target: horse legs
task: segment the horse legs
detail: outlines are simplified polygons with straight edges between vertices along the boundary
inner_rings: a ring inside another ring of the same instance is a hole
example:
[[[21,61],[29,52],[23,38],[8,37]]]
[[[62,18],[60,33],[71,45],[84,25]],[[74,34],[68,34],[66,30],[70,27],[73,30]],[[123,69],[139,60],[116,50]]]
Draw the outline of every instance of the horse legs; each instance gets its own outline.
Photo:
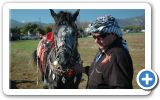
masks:
[[[47,65],[46,67],[43,75],[43,87],[44,89],[48,89],[49,87],[48,88],[49,82],[48,77],[49,73],[49,70]]]
[[[33,64],[36,65],[37,63],[37,50],[33,50],[35,51],[32,53]]]
[[[56,87],[54,88],[61,89],[65,89],[66,87],[64,83],[62,81],[63,77],[58,75],[55,76],[57,76],[55,82]]]
[[[44,72],[42,68],[44,68],[41,66],[43,66],[41,61],[39,57],[37,55],[37,50],[34,50],[34,52],[32,54],[33,61],[36,66],[37,64],[37,68],[38,66],[37,73],[39,68],[40,72],[41,72],[41,79],[44,83],[45,79],[44,76]]]
[[[75,77],[76,77],[76,82],[75,80],[74,88],[77,89],[79,88],[79,85],[81,81],[82,77],[82,73],[78,73]]]
[[[65,80],[64,85],[66,89],[78,89],[79,87],[80,81],[81,83],[82,73],[77,73],[79,74],[75,74],[77,75],[69,78],[66,77]]]
[[[41,67],[42,71],[43,75],[42,73],[43,79],[42,78],[43,81],[43,88],[46,88],[47,90],[49,82],[48,76],[49,78],[49,65],[47,64],[48,52],[50,51],[46,51],[45,53],[44,51],[44,55],[42,65],[42,69]]]

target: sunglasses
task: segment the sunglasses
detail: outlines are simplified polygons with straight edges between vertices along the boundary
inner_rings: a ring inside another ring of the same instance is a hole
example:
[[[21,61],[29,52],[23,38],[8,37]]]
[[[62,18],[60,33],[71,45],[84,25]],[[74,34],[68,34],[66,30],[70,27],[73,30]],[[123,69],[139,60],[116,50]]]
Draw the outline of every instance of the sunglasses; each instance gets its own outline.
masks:
[[[92,35],[94,39],[99,39],[97,40],[103,39],[109,34],[103,34],[101,35],[97,35],[99,36]]]

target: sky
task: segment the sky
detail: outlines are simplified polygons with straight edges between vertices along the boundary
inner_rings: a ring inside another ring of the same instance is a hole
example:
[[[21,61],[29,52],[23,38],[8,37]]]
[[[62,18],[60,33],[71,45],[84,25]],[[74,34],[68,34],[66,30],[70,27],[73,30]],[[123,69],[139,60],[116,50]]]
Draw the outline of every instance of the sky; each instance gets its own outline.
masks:
[[[115,17],[115,18],[122,19],[133,17],[140,16],[144,16],[145,14],[145,10],[143,9],[81,9],[80,12],[78,19],[78,20],[82,21],[86,21],[91,22],[97,18],[97,17],[107,15],[111,15]],[[15,20],[23,23],[26,22],[35,22],[50,23],[54,22],[53,18],[51,17],[50,12],[48,9],[11,9],[10,12],[10,19],[14,19]],[[77,10],[75,9],[70,9],[66,10],[67,11],[74,13]],[[57,14],[60,10],[64,10],[66,9],[56,9],[55,11]]]

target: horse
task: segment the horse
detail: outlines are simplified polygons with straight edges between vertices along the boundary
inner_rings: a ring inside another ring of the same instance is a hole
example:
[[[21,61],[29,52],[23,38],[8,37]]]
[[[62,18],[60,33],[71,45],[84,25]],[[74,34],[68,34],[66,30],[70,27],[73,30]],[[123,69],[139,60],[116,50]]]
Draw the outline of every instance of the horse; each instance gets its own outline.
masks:
[[[55,13],[55,11],[51,9],[49,9],[50,11],[50,13],[55,22],[55,24],[52,30],[52,37],[54,37],[54,41],[49,43],[45,42],[48,46],[49,45],[47,49],[45,50],[46,52],[44,55],[43,60],[44,58],[44,62],[43,64],[40,64],[40,59],[37,55],[37,63],[39,67],[41,70],[42,78],[44,86],[44,88],[59,89],[78,89],[82,77],[82,73],[81,72],[77,72],[73,69],[77,66],[83,66],[82,64],[83,62],[78,51],[78,31],[76,23],[76,20],[78,16],[80,11],[79,9],[74,12],[73,15],[71,12],[63,11],[58,12],[60,13]],[[34,55],[36,55],[38,51],[38,50],[34,52]]]

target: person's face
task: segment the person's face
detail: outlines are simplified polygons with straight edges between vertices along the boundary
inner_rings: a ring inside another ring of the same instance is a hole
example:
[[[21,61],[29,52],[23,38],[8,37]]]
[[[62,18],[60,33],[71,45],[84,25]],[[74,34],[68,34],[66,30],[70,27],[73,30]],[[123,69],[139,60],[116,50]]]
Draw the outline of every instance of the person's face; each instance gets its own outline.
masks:
[[[108,47],[116,38],[117,37],[113,34],[106,33],[106,34],[101,35],[98,33],[92,33],[93,38],[95,39],[95,43],[97,43],[100,49],[104,49]]]

